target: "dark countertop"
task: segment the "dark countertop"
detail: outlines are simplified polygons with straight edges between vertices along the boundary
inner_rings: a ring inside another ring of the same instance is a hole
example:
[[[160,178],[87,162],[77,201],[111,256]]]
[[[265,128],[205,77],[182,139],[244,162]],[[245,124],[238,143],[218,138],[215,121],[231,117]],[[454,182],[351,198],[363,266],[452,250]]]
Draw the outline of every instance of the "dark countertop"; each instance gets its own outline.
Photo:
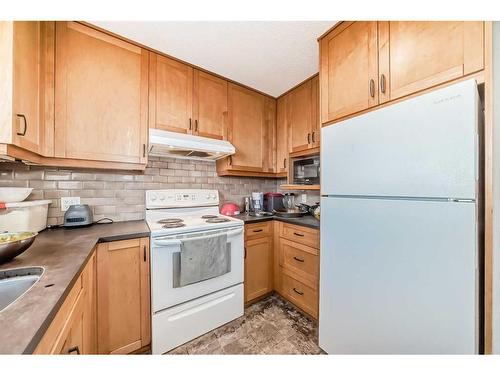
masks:
[[[285,218],[276,216],[258,217],[250,216],[247,214],[240,214],[240,215],[233,216],[238,219],[242,220],[246,223],[260,222],[263,221],[276,220],[284,222],[308,227],[316,229],[320,229],[320,221],[310,215],[305,216],[297,218]]]
[[[108,242],[150,236],[149,228],[145,221],[141,220],[97,225],[85,228],[71,229],[58,228],[44,231],[39,234],[30,248],[21,255],[6,263],[0,264],[0,270],[22,267],[37,266],[45,267],[45,271],[39,281],[22,297],[0,313],[0,354],[9,354],[32,353],[43,336],[65,298],[73,286],[90,256],[95,245],[99,242]],[[55,285],[46,288],[50,283]]]

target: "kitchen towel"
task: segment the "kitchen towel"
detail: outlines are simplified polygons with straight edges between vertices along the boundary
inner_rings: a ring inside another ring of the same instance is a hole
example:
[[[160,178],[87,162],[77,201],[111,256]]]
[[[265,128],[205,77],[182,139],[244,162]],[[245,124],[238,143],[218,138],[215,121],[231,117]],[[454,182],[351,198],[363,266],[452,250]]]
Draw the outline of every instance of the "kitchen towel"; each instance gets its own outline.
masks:
[[[213,278],[230,272],[231,268],[230,246],[227,242],[227,234],[219,234],[201,238],[182,239],[181,243],[179,286],[184,286]]]

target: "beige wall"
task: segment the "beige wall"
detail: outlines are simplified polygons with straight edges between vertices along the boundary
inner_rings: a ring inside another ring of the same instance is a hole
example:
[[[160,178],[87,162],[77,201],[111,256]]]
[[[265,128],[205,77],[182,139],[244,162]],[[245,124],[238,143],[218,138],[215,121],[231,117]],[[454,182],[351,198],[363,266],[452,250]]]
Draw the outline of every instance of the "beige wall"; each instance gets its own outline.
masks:
[[[120,221],[143,219],[145,211],[145,190],[154,189],[185,188],[218,189],[221,202],[233,201],[243,207],[243,197],[248,195],[253,191],[276,191],[278,182],[283,184],[283,180],[255,178],[225,177],[218,177],[215,168],[215,163],[199,161],[150,157],[149,163],[144,173],[140,172],[133,173],[116,171],[74,170],[34,166],[29,166],[19,163],[0,163],[0,186],[18,186],[35,188],[28,200],[39,199],[51,199],[52,203],[49,207],[49,225],[61,223],[64,214],[60,209],[60,197],[71,196],[80,196],[82,204],[89,204],[93,208],[95,220],[105,217]]]

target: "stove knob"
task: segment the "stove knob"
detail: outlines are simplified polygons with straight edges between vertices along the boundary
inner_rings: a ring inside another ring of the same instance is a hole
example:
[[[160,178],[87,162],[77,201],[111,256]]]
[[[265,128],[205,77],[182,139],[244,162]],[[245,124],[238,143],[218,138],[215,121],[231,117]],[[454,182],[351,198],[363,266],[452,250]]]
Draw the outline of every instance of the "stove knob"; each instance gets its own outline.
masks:
[[[210,195],[208,193],[206,196],[206,199],[210,199]]]
[[[156,195],[155,196],[154,194],[150,196],[150,200],[152,201],[156,201],[157,198]]]
[[[160,195],[160,200],[163,201],[165,200],[165,196],[164,195]]]
[[[217,196],[216,198],[216,194],[213,194],[212,197],[213,200],[216,200]]]

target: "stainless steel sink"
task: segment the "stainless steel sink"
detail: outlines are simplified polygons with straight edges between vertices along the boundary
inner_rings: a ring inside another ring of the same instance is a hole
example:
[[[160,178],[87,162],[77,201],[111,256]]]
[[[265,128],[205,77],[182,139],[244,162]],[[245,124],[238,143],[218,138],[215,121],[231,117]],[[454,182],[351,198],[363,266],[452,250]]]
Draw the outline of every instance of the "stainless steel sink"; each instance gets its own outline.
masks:
[[[36,283],[40,278],[44,271],[43,267],[28,267],[26,268],[19,268],[0,271],[0,312],[18,299]]]

